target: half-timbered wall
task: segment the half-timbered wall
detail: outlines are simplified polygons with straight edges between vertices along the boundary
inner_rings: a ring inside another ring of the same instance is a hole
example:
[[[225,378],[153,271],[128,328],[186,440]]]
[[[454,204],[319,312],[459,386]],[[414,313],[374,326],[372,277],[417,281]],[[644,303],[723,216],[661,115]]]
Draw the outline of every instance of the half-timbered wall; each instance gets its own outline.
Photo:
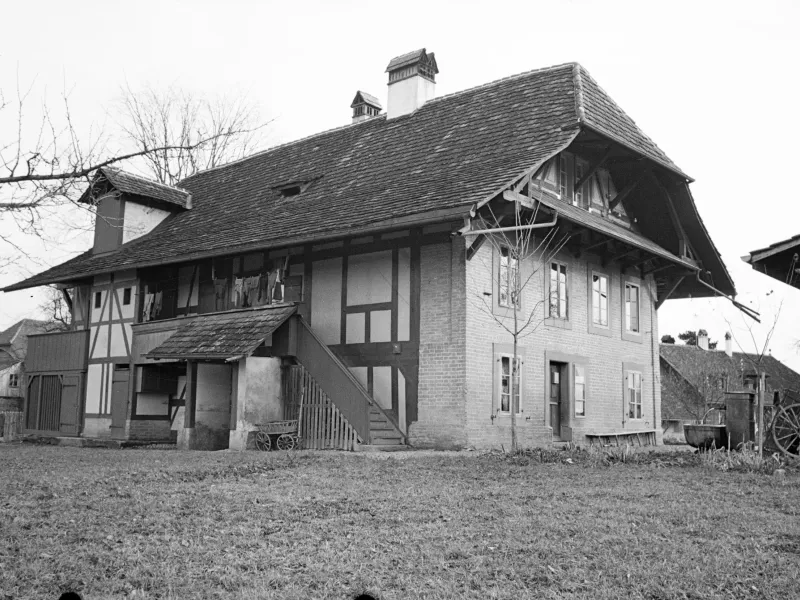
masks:
[[[112,424],[112,408],[116,408],[114,425],[123,429],[129,410],[129,393],[127,385],[123,383],[124,371],[129,369],[131,353],[132,335],[131,325],[134,321],[137,289],[136,272],[128,271],[105,276],[96,276],[91,289],[89,312],[89,328],[90,332],[85,407],[85,435],[91,437],[110,435]]]

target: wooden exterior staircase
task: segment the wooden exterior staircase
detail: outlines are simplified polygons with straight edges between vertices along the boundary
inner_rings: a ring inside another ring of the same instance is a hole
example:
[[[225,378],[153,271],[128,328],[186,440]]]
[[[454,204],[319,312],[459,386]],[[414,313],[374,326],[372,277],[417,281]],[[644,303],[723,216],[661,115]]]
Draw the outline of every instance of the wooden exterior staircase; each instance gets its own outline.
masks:
[[[293,315],[275,334],[273,340],[273,350],[282,355],[295,357],[312,378],[341,415],[357,434],[357,442],[354,449],[365,450],[399,450],[407,448],[407,440],[405,435],[392,418],[377,403],[355,378],[346,366],[315,333],[300,315]]]

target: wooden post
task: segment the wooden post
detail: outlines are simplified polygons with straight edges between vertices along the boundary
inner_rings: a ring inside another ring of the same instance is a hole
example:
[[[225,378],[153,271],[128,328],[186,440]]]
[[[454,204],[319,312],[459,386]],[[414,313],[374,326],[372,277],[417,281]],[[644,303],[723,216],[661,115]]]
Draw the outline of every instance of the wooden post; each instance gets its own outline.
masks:
[[[192,430],[195,426],[196,404],[197,368],[197,363],[191,360],[187,360],[186,375],[187,379],[186,384],[186,391],[184,421],[184,428]]]
[[[759,387],[757,399],[758,403],[758,416],[757,420],[758,426],[758,451],[759,459],[763,459],[764,427],[764,405],[765,383],[765,374],[763,370],[759,374]]]

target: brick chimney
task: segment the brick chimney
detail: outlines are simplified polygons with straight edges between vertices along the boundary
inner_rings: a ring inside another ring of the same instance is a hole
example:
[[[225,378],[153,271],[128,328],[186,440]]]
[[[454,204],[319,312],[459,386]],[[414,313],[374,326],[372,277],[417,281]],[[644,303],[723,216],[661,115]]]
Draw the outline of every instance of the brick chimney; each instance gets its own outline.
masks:
[[[353,111],[352,122],[357,123],[378,115],[381,111],[382,107],[378,99],[371,95],[361,91],[357,91],[356,95],[351,105]]]
[[[709,348],[708,343],[709,345],[709,340],[708,335],[700,334],[697,338],[697,343],[698,347],[702,349],[707,351]]]
[[[732,357],[732,336],[730,332],[726,332],[725,337],[725,352],[728,357]]]
[[[393,58],[385,70],[389,74],[387,112],[387,119],[396,118],[414,112],[435,96],[435,75],[439,72],[433,52],[428,54],[425,48]]]

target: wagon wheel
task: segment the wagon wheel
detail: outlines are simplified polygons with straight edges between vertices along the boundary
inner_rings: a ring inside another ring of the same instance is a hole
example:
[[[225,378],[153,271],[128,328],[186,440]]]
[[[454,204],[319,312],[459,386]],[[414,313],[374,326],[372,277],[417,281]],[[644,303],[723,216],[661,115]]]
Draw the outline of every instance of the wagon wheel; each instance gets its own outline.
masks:
[[[295,441],[293,436],[289,434],[284,433],[279,436],[277,440],[277,445],[278,449],[283,450],[289,450],[293,449],[295,445]]]
[[[776,445],[784,454],[796,456],[800,456],[800,404],[793,404],[791,405],[778,407],[772,421],[772,433],[773,439]]]
[[[300,438],[298,435],[293,435],[294,444],[294,448],[295,450],[299,450],[301,445]]]
[[[266,433],[262,431],[257,431],[255,437],[255,444],[257,449],[263,451],[267,451],[271,450],[272,446],[272,442],[270,436]]]

